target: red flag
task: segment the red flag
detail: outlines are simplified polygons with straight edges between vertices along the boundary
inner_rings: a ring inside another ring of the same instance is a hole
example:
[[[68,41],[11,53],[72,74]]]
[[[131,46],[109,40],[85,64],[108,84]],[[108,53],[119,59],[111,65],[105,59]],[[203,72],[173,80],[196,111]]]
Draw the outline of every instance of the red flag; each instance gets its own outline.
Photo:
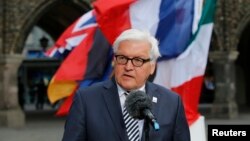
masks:
[[[93,4],[96,14],[98,24],[105,36],[111,44],[112,44],[116,37],[123,31],[127,29],[131,28],[130,19],[128,15],[129,14],[129,10],[128,10],[131,3],[135,2],[137,0],[99,0],[93,3]]]

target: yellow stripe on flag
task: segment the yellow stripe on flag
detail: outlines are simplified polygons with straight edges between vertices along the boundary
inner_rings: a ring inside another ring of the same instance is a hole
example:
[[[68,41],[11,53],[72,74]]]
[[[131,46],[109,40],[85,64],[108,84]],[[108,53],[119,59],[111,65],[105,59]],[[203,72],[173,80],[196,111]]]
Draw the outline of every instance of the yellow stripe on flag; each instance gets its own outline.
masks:
[[[56,81],[55,82],[54,77],[53,77],[50,82],[50,83],[48,87],[48,98],[52,104],[59,100],[68,96],[72,94],[72,92],[76,89],[77,85],[78,84],[74,81]]]

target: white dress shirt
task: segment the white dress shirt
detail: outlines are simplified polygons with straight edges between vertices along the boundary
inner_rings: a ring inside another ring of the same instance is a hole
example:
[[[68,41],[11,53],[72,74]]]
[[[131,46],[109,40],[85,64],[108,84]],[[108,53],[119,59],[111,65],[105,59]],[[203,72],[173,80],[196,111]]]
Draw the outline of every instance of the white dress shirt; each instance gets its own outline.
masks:
[[[120,100],[121,108],[122,106],[122,112],[123,110],[125,105],[126,95],[124,94],[128,91],[126,91],[117,84],[118,92]],[[141,140],[143,130],[144,120],[138,120],[139,124],[138,122],[139,125],[140,139]],[[145,91],[145,85],[142,86],[142,87],[138,89],[138,90],[146,92]]]

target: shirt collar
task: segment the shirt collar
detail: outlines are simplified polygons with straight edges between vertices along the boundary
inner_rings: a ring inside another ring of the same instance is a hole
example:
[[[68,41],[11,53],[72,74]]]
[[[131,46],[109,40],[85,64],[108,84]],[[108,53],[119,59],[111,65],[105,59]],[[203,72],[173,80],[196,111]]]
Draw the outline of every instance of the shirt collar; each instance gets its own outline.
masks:
[[[118,84],[117,83],[118,92],[119,96],[121,96],[126,92],[128,91],[126,91]],[[145,83],[143,86],[138,89],[132,91],[136,91],[139,90],[145,92]]]

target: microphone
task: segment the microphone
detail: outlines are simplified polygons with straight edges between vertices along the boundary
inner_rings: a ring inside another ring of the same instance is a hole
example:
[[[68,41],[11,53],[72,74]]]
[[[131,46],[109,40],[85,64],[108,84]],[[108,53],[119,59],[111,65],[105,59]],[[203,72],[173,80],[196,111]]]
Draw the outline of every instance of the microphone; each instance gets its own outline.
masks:
[[[151,111],[152,103],[149,96],[144,92],[142,91],[134,91],[136,92],[131,92],[126,98],[125,102],[125,106],[130,116],[136,119],[145,119],[152,125],[155,130],[159,130],[160,128],[160,127]]]

